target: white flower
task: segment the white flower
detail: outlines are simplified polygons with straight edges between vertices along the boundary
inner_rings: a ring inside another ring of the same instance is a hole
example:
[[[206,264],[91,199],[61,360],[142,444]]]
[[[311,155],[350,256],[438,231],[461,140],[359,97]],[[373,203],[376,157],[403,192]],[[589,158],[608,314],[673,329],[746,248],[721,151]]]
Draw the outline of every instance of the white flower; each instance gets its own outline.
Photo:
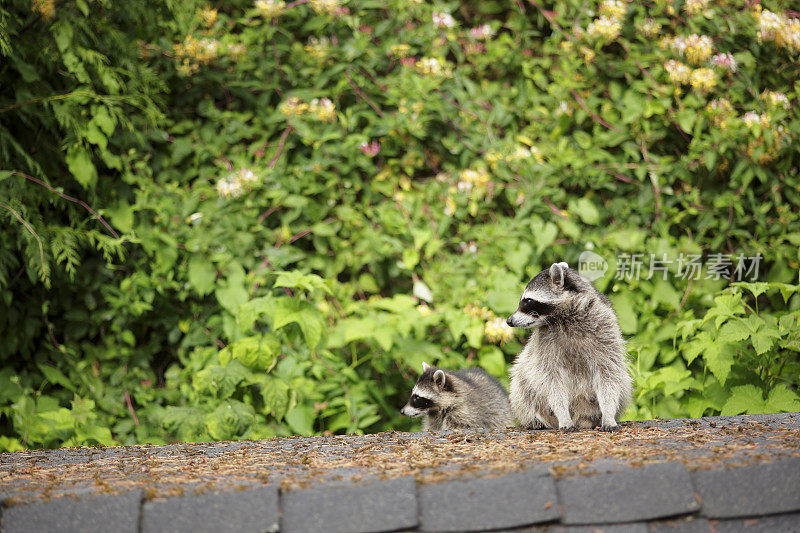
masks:
[[[450,28],[455,27],[456,23],[455,19],[448,13],[444,12],[432,12],[432,18],[434,26],[439,28],[443,27]]]
[[[486,39],[491,37],[494,33],[489,24],[484,24],[477,27],[472,28],[470,31],[471,36],[476,39]]]
[[[731,53],[721,53],[713,56],[711,60],[712,64],[725,68],[736,73],[738,65]]]

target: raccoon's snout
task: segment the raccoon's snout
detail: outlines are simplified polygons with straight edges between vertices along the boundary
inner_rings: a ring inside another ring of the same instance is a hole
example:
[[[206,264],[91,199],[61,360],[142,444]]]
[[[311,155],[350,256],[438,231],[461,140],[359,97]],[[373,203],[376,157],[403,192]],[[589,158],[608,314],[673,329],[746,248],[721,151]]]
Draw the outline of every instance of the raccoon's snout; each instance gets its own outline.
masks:
[[[506,322],[509,327],[514,327],[513,324],[512,317],[509,317]]]

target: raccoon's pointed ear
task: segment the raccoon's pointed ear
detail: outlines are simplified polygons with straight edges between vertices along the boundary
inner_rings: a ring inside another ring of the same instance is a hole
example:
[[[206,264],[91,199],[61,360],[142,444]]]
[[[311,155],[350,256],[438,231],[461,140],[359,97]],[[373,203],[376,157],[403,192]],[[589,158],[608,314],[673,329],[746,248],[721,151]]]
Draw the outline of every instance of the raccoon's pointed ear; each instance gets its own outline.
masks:
[[[422,363],[423,372],[425,372],[430,368],[432,367],[425,362]]]
[[[555,285],[559,286],[563,286],[565,274],[565,270],[563,266],[566,263],[553,263],[549,270],[551,280]]]
[[[434,382],[440,390],[444,389],[446,381],[446,376],[444,372],[440,369],[434,372],[433,379]]]
[[[556,263],[560,266],[565,270],[569,269],[569,266],[567,262],[558,262],[560,263]]]

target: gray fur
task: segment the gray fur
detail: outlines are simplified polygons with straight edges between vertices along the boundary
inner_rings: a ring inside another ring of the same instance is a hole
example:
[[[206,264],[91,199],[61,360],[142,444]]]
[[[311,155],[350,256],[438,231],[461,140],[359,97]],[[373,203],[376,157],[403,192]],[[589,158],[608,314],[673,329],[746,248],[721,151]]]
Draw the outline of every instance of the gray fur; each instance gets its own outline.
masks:
[[[424,417],[423,430],[441,430],[475,428],[502,428],[510,426],[513,421],[507,392],[497,380],[478,367],[455,371],[448,371],[423,364],[423,372],[414,387],[411,398],[401,410],[402,415],[413,417]],[[419,409],[413,405],[420,398],[428,400],[431,404]]]
[[[510,373],[510,401],[513,413],[520,425],[532,428],[586,429],[598,426],[607,431],[616,429],[618,419],[631,401],[632,379],[627,364],[627,351],[615,314],[609,299],[565,263],[555,263],[531,280],[526,287],[517,310],[508,320],[509,326],[534,328],[530,338],[516,359]]]

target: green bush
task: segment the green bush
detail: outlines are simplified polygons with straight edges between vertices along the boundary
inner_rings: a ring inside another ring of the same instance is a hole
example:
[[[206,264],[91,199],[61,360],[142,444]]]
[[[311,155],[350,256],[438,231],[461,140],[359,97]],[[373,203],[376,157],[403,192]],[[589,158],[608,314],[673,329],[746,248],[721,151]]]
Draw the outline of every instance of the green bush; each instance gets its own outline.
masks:
[[[613,2],[444,2],[337,0],[228,2],[214,9],[201,3],[164,1],[140,7],[103,0],[67,2],[14,0],[1,7],[0,171],[0,337],[0,448],[263,438],[275,435],[407,430],[415,426],[397,413],[424,360],[451,368],[477,364],[502,379],[525,338],[504,325],[527,279],[558,259],[575,265],[581,252],[589,249],[610,261],[607,273],[595,282],[614,302],[630,347],[637,392],[628,419],[798,409],[800,186],[797,155],[800,25],[786,15],[789,2],[658,1],[653,5]],[[707,266],[720,254],[761,256],[759,275],[735,284],[705,268],[692,280],[678,271],[682,257],[701,256]],[[638,254],[669,259],[668,276],[624,276],[623,259]]]

